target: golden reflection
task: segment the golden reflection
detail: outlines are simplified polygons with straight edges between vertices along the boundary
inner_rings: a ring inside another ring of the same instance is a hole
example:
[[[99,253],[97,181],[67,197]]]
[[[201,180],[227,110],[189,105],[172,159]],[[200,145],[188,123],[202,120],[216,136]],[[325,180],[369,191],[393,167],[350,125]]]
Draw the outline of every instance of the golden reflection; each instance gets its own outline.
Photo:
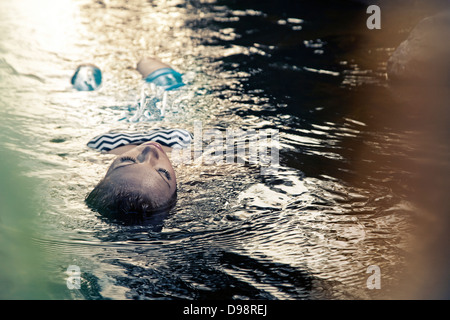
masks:
[[[191,88],[197,97],[190,96],[176,126],[189,126],[189,120],[203,120],[205,126],[252,126],[256,128],[273,125],[272,119],[266,123],[256,116],[234,114],[232,110],[244,111],[263,109],[265,100],[240,89],[251,74],[238,68],[218,73],[223,58],[258,56],[268,58],[270,54],[258,43],[248,45],[206,46],[202,40],[217,38],[231,42],[239,38],[235,28],[208,29],[187,27],[190,21],[201,18],[234,23],[247,16],[264,16],[262,12],[254,10],[223,12],[221,19],[206,10],[192,8],[183,1],[126,1],[23,0],[1,2],[3,24],[8,24],[1,45],[6,48],[2,58],[18,78],[16,91],[2,96],[10,114],[22,122],[14,131],[29,140],[28,149],[22,150],[16,141],[5,146],[24,157],[28,176],[47,179],[49,192],[39,190],[49,203],[43,218],[63,236],[83,237],[83,241],[94,243],[97,231],[114,234],[116,227],[97,218],[82,205],[85,194],[103,174],[110,157],[87,150],[85,143],[92,137],[118,127],[136,130],[151,129],[155,124],[129,125],[117,122],[118,116],[135,98],[140,79],[134,68],[139,58],[146,55],[157,56],[184,72],[197,74]],[[363,188],[359,189],[340,184],[340,180],[320,172],[316,178],[302,178],[299,172],[285,168],[272,180],[265,181],[245,166],[177,166],[181,184],[178,214],[167,224],[166,232],[202,231],[232,225],[238,220],[250,226],[242,237],[233,237],[232,249],[262,262],[279,263],[309,273],[319,281],[317,288],[326,288],[345,298],[352,297],[373,298],[364,288],[368,264],[383,264],[384,283],[394,282],[400,272],[404,280],[394,296],[402,298],[425,298],[447,288],[448,262],[444,258],[448,237],[443,236],[448,222],[447,213],[448,169],[431,166],[430,155],[438,163],[448,164],[445,153],[438,154],[436,145],[449,145],[439,131],[446,127],[448,96],[440,90],[426,91],[423,86],[405,89],[413,95],[412,101],[377,107],[377,112],[386,116],[377,118],[377,123],[361,122],[357,114],[349,114],[344,124],[329,122],[292,132],[288,121],[282,124],[289,133],[282,133],[282,147],[286,153],[302,149],[303,155],[316,155],[315,159],[332,159],[339,167],[347,158],[341,138],[357,139],[369,128],[382,129],[391,124],[400,133],[418,131],[427,134],[401,139],[382,132],[364,140],[355,157],[363,157],[365,153],[396,154],[401,146],[410,143],[419,146],[413,157],[425,161],[411,165],[408,160],[392,160],[400,171],[415,164],[418,175],[410,183],[416,190],[407,201],[391,200],[396,191],[390,176],[383,177],[387,191],[381,190],[384,196],[376,197]],[[390,31],[405,28],[425,13],[389,8],[386,22],[380,31],[367,34],[372,47],[380,43],[392,43],[393,48],[379,53],[388,56],[400,42],[399,35]],[[88,93],[72,92],[68,86],[70,77],[76,65],[82,62],[98,62],[105,73],[105,84],[99,92]],[[381,69],[378,64],[361,66],[343,61],[350,66],[341,85],[351,88],[383,79],[386,75],[367,71]],[[374,174],[362,166],[354,168],[339,168],[351,177],[358,186],[373,183],[368,177]],[[259,289],[273,291],[273,285],[259,282],[230,268],[224,271],[248,282]],[[339,73],[325,69],[305,67],[306,73],[337,77]],[[292,24],[295,31],[302,32],[302,19],[277,20],[280,25]],[[381,101],[375,92],[353,102],[357,106],[366,106],[368,101]],[[406,252],[413,257],[406,264],[408,270],[395,270]],[[225,100],[206,93],[222,88]],[[113,258],[125,259],[105,244],[104,248]],[[419,227],[411,230],[406,227],[407,221],[415,219]],[[412,113],[417,113],[419,121],[410,123],[406,121]],[[278,298],[288,298],[289,294],[279,291],[273,294]],[[379,158],[365,159],[376,164]],[[157,247],[165,247],[162,240]]]

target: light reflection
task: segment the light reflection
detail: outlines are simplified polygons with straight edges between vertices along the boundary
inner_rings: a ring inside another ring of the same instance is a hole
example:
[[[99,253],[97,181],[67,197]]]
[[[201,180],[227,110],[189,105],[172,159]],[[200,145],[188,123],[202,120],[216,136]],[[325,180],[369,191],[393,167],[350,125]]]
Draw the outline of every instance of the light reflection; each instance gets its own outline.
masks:
[[[223,63],[222,58],[242,55],[250,58],[254,55],[268,59],[277,46],[264,44],[215,46],[202,45],[202,40],[217,37],[230,43],[239,37],[234,27],[222,27],[220,31],[186,28],[186,24],[200,17],[226,23],[236,23],[248,16],[265,17],[265,13],[255,10],[227,11],[226,7],[218,7],[220,19],[207,10],[191,8],[182,1],[127,1],[78,2],[74,1],[29,1],[11,3],[10,19],[16,16],[21,23],[14,34],[31,46],[21,48],[9,42],[7,60],[18,73],[27,73],[44,78],[46,83],[20,93],[20,101],[6,95],[12,106],[11,114],[23,121],[23,127],[17,128],[33,141],[25,151],[13,144],[8,147],[28,158],[29,176],[48,179],[50,192],[42,195],[51,199],[46,219],[57,226],[61,235],[73,240],[81,233],[86,243],[98,241],[96,232],[107,238],[115,236],[119,228],[98,219],[82,205],[85,192],[104,174],[104,168],[111,158],[85,150],[85,143],[91,137],[114,128],[141,130],[151,128],[152,124],[138,124],[128,127],[117,123],[117,117],[137,93],[139,77],[132,68],[141,54],[158,56],[184,71],[191,71],[197,74],[192,86],[194,94],[186,104],[186,112],[175,125],[184,126],[194,118],[222,128],[230,125],[256,128],[278,126],[290,132],[281,134],[283,151],[292,151],[293,156],[312,156],[316,159],[339,160],[338,165],[355,158],[351,156],[330,152],[330,148],[345,152],[345,138],[364,139],[370,124],[358,120],[357,115],[349,114],[343,123],[337,120],[309,124],[311,128],[292,129],[296,116],[279,115],[263,120],[245,111],[264,111],[272,101],[262,96],[263,90],[250,92],[243,90],[243,82],[253,76],[235,63],[232,70],[219,72]],[[183,205],[167,224],[165,231],[176,237],[194,230],[203,231],[225,226],[230,227],[230,246],[241,254],[267,261],[285,264],[309,272],[318,278],[341,282],[332,290],[346,292],[352,285],[360,298],[362,269],[374,259],[395,259],[398,248],[404,248],[407,241],[398,236],[406,233],[404,216],[412,210],[408,204],[383,195],[390,194],[392,190],[379,190],[377,184],[361,190],[321,171],[316,179],[310,178],[302,179],[299,171],[282,171],[272,180],[262,181],[250,173],[252,168],[224,166],[219,168],[198,166],[178,167],[181,184],[180,201]],[[88,94],[73,93],[65,82],[76,64],[91,59],[99,61],[106,72],[106,85],[101,91]],[[356,86],[373,83],[374,74],[360,65],[343,60],[341,65],[349,68],[344,74],[343,85]],[[395,135],[374,135],[365,143],[372,152],[384,155],[396,155],[395,144],[401,142]],[[225,268],[226,272],[262,290],[274,293],[274,286],[255,282],[247,273]],[[306,73],[337,77],[340,73],[327,69],[305,67]],[[283,25],[293,24],[293,30],[301,30],[302,19],[298,18],[276,19]],[[369,184],[380,178],[357,167],[356,171]],[[105,256],[125,258],[105,241],[104,246]],[[210,96],[207,91],[225,87],[226,100]],[[243,235],[240,228],[232,229],[235,219],[253,231]],[[326,49],[319,40],[303,44],[312,48]],[[141,267],[146,266],[146,261],[129,259],[128,263]],[[173,243],[160,241],[158,245],[169,252]],[[374,164],[368,168],[373,170],[378,159],[368,157],[365,161]],[[355,168],[342,167],[335,171],[355,172]],[[229,109],[239,110],[243,116],[230,115]],[[290,298],[289,294],[278,292],[277,298]],[[303,67],[294,65],[290,69],[299,70]],[[314,110],[324,111],[326,104]],[[166,262],[181,256],[169,256]],[[304,165],[317,165],[312,161]],[[225,246],[219,250],[231,250]]]
[[[22,22],[19,31],[29,33],[41,50],[59,54],[66,51],[68,44],[70,49],[77,35],[77,25],[79,22],[77,19],[78,8],[72,0],[46,0],[40,1],[23,0],[15,2],[14,9],[17,15],[15,18]],[[27,39],[28,36],[17,34],[17,36]]]

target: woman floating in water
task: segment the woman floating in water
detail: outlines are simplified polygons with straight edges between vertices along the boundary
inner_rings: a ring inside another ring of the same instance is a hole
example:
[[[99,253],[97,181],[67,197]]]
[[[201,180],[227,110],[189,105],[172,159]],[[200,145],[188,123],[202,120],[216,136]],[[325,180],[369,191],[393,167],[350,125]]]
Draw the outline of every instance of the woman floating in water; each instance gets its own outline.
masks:
[[[166,129],[140,133],[109,133],[96,137],[89,142],[88,146],[99,151],[107,152],[118,155],[107,171],[105,176],[89,194],[86,199],[87,206],[105,216],[128,221],[140,221],[156,212],[167,211],[176,203],[177,189],[176,176],[168,155],[173,147],[182,148],[186,147],[191,143],[192,137],[188,131],[180,129]],[[145,81],[166,90],[172,90],[184,85],[180,74],[162,62],[151,58],[145,58],[138,63],[137,69],[142,75]],[[95,90],[101,84],[101,74],[100,69],[93,65],[82,65],[77,70],[72,79],[72,83],[79,90]],[[93,76],[100,73],[100,78]]]

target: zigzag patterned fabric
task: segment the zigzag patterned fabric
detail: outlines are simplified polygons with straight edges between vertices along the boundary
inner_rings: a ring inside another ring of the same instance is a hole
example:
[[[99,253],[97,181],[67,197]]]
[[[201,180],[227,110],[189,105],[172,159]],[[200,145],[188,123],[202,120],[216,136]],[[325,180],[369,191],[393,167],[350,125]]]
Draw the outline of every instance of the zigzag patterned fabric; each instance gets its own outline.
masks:
[[[182,129],[160,129],[144,133],[107,133],[96,137],[87,143],[87,146],[96,150],[107,152],[121,146],[132,144],[140,144],[145,142],[154,141],[168,147],[178,147],[185,148],[190,144],[193,138],[190,132]]]

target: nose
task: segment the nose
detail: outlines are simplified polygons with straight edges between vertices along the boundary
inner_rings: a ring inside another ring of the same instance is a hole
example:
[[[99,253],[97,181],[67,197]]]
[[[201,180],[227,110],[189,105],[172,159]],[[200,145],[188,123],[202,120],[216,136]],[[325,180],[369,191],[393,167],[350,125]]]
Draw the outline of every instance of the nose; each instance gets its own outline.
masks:
[[[146,146],[142,151],[137,157],[137,161],[141,162],[141,163],[146,161],[157,160],[159,159],[159,155],[157,150],[156,149],[149,146]]]

